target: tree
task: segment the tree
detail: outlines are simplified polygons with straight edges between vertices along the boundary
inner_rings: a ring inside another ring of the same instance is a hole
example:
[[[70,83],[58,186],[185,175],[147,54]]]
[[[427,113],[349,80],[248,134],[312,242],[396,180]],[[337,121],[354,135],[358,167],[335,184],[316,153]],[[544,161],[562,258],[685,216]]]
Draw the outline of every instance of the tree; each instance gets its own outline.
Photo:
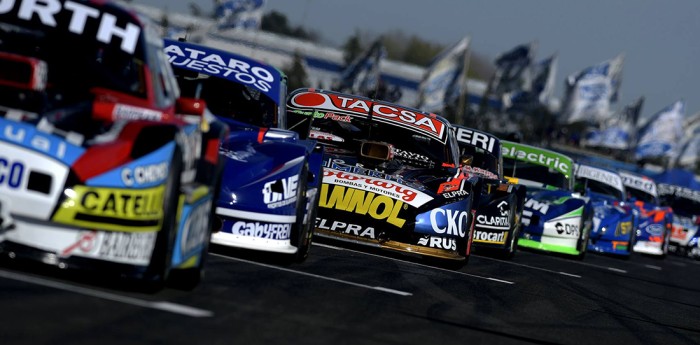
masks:
[[[359,30],[356,30],[354,35],[348,38],[348,39],[342,47],[344,52],[344,61],[345,65],[348,65],[354,61],[364,50],[363,45],[361,41],[360,34]]]
[[[287,88],[291,91],[300,88],[306,87],[310,87],[307,74],[306,69],[303,62],[303,58],[297,50],[294,55],[292,63],[282,70],[287,76]]]
[[[286,15],[277,11],[271,11],[271,12],[264,14],[261,20],[261,30],[301,39],[317,42],[319,39],[320,35],[313,31],[308,31],[301,26],[293,27],[290,26]]]

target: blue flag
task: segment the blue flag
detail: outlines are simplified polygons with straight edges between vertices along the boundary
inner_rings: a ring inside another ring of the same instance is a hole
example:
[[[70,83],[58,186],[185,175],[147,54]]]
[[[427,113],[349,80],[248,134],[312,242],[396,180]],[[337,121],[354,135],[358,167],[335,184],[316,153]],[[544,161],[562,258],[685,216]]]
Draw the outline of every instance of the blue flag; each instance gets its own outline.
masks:
[[[683,123],[685,115],[685,100],[678,100],[655,114],[639,131],[639,139],[636,146],[635,158],[638,160],[645,159],[657,159],[662,158],[673,159],[677,154],[679,144],[683,137]]]
[[[593,66],[588,67],[577,73],[570,75],[566,81],[566,98],[564,107],[563,120],[568,124],[583,121],[591,123],[600,123],[606,120],[614,114],[610,109],[612,103],[616,102],[618,97],[621,80],[624,59],[624,55],[621,54],[612,59]]]
[[[234,28],[247,29],[259,29],[260,27],[265,0],[218,0],[215,9],[215,17],[218,29],[221,30]]]
[[[601,129],[589,134],[594,140],[589,139],[583,144],[587,146],[596,146],[620,150],[627,150],[632,148],[636,139],[637,122],[644,102],[644,97],[640,97],[634,102],[628,105],[618,112],[605,123],[603,124]]]

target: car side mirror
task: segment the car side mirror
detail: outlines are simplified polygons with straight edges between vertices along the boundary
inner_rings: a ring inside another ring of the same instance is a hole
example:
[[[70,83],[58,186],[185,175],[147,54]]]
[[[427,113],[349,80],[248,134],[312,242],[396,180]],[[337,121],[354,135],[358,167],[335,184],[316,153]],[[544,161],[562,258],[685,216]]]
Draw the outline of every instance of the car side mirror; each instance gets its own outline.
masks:
[[[182,115],[202,116],[204,114],[206,106],[206,102],[201,99],[189,98],[185,97],[181,97],[176,100],[176,113]]]

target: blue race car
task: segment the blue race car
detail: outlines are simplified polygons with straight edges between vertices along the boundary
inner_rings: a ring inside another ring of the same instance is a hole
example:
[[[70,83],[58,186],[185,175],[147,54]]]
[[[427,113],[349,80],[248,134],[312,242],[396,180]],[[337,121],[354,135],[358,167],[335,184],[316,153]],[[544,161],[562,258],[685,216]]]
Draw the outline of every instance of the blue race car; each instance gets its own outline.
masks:
[[[584,164],[577,164],[575,170],[576,191],[580,191],[589,198],[594,211],[593,226],[589,238],[587,247],[588,251],[617,255],[628,257],[632,253],[635,238],[636,218],[631,204],[627,201],[626,191],[622,181],[622,177],[615,171]]]
[[[105,1],[65,1],[53,0],[50,11],[47,4],[31,1],[17,1],[7,4],[0,13],[0,92],[0,253],[12,259],[29,259],[60,268],[104,274],[111,278],[134,279],[156,289],[168,282],[177,287],[194,288],[201,279],[209,242],[214,189],[221,161],[217,155],[206,155],[205,147],[216,146],[223,135],[202,114],[204,103],[180,97],[175,78],[162,50],[163,46],[153,23],[122,7]],[[22,13],[42,13],[35,16]]]
[[[592,220],[592,209],[587,200],[573,190],[573,159],[563,154],[530,145],[501,140],[504,165],[504,174],[511,183],[525,185],[527,190],[522,219],[522,230],[518,243],[520,247],[574,256],[580,259],[584,258]]]
[[[669,244],[669,252],[679,255],[693,258],[700,259],[700,191],[688,187],[664,183],[658,184],[660,198],[662,205],[668,206],[673,209],[673,220],[671,236]]]
[[[219,152],[225,163],[220,190],[216,203],[216,216],[211,242],[220,245],[283,254],[291,261],[302,262],[308,255],[311,244],[321,170],[321,154],[314,140],[301,140],[296,132],[286,130],[286,77],[274,67],[256,61],[247,57],[201,45],[169,39],[165,39],[165,51],[176,73],[180,87],[187,96],[205,100],[208,110],[227,126],[231,134],[223,140],[220,147],[210,147],[211,152]]]
[[[619,171],[619,172],[628,195],[627,200],[635,207],[638,221],[635,229],[636,233],[636,240],[633,248],[634,252],[662,257],[667,255],[673,220],[673,213],[671,208],[667,206],[661,206],[656,182],[647,176],[627,171]]]

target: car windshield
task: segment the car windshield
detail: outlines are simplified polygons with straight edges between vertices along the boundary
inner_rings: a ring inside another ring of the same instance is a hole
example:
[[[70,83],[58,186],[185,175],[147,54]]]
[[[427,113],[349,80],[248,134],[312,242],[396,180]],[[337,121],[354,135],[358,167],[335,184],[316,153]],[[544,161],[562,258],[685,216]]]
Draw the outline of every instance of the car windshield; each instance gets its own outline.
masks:
[[[491,172],[497,176],[498,176],[499,172],[499,159],[488,151],[476,146],[466,145],[461,148],[461,156],[472,156],[472,161],[468,164],[472,167],[482,169]]]
[[[278,106],[276,102],[263,93],[252,87],[221,78],[212,77],[202,74],[192,76],[193,72],[175,66],[174,71],[178,80],[182,96],[203,99],[206,103],[209,110],[215,115],[223,118],[236,120],[245,123],[261,127],[278,127]]]
[[[443,143],[433,138],[423,135],[418,132],[399,126],[394,126],[383,123],[362,118],[347,116],[338,116],[334,118],[318,118],[313,120],[311,130],[311,136],[323,143],[326,147],[326,152],[335,152],[346,155],[359,155],[361,144],[363,140],[382,142],[393,145],[395,152],[394,159],[406,165],[422,168],[436,168],[445,165],[455,165],[456,154],[451,145]]]
[[[628,195],[628,199],[633,198],[637,200],[642,201],[646,203],[654,203],[654,204],[658,203],[658,201],[655,196],[642,190],[634,188],[627,186],[626,191]]]
[[[57,109],[91,99],[91,89],[96,88],[103,88],[140,97],[146,97],[146,85],[144,75],[144,63],[139,54],[127,54],[116,45],[105,44],[90,38],[72,34],[59,30],[40,30],[18,26],[6,23],[0,23],[0,52],[4,52],[0,60],[0,102],[7,107],[20,109],[34,113]],[[37,88],[17,87],[17,81],[34,77],[46,78],[45,87]],[[32,63],[36,64],[38,60],[23,60],[16,60],[20,57],[37,59],[45,63],[45,69],[38,73],[27,70]],[[25,67],[24,76],[20,75],[21,67]],[[31,77],[25,75],[35,73]]]
[[[565,175],[553,169],[544,166],[504,157],[503,160],[504,170],[504,175],[522,180],[530,181],[542,184],[542,187],[551,186],[561,189],[569,190],[569,181]]]
[[[695,200],[671,194],[661,194],[660,197],[660,201],[662,205],[669,206],[673,209],[673,212],[677,214],[682,216],[691,217],[696,215],[700,215],[700,202]]]
[[[624,200],[625,196],[623,192],[611,185],[598,181],[586,178],[576,178],[576,191],[582,191],[587,190],[593,193],[609,196],[617,200]]]

